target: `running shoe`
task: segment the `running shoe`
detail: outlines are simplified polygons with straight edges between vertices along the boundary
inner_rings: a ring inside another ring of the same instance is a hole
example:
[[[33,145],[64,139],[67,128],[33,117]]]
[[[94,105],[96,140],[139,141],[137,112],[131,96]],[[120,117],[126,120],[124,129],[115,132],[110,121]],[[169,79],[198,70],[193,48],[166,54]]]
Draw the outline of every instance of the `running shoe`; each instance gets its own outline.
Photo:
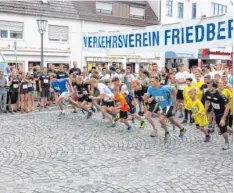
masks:
[[[112,128],[116,126],[116,124],[114,123],[112,123],[106,126],[109,128]]]
[[[131,120],[134,125],[135,122],[135,117],[132,117]]]
[[[187,124],[187,120],[185,119],[180,123],[183,124]]]
[[[102,112],[102,119],[105,119],[105,116]]]
[[[114,122],[117,122],[119,119],[119,115],[117,113],[114,118]]]
[[[183,118],[183,114],[182,113],[177,117],[179,118]]]
[[[84,115],[85,115],[85,111],[83,109],[81,110]]]
[[[224,150],[228,150],[229,148],[229,143],[225,143],[222,149]]]
[[[211,140],[211,134],[209,132],[209,134],[205,136],[205,140],[203,141],[207,142],[210,142]]]
[[[150,135],[150,137],[156,137],[157,135],[157,130],[153,130]]]
[[[72,113],[77,113],[77,110],[73,110]]]
[[[208,128],[212,128],[212,123],[209,123]]]
[[[131,126],[126,129],[129,131],[131,131],[132,130]]]
[[[86,119],[87,118],[88,119],[92,116],[92,112],[88,112]]]
[[[179,137],[183,137],[187,130],[184,128],[180,130],[180,132]]]
[[[142,129],[146,128],[145,127],[145,121],[141,121],[140,126],[138,126]]]
[[[193,124],[192,120],[191,122],[190,120],[189,126],[192,126]]]
[[[171,134],[167,131],[166,133],[165,131],[165,139],[169,139],[168,138],[170,135]]]
[[[96,107],[91,107],[92,112],[94,113],[98,112],[97,111]]]
[[[65,114],[65,112],[61,112],[60,111],[59,116],[64,116]]]

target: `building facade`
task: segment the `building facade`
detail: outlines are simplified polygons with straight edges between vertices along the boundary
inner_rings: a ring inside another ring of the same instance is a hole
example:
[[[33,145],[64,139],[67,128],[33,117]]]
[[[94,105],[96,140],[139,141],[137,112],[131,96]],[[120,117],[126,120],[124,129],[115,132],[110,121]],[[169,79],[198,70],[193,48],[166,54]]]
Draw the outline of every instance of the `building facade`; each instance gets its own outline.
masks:
[[[233,12],[233,6],[231,0],[164,0],[162,1],[148,1],[148,2],[154,11],[156,15],[158,15],[162,25],[167,25],[193,19],[198,19],[227,14],[225,13]],[[173,63],[185,63],[186,66],[190,66],[199,63],[198,58],[200,50],[194,53],[189,51],[185,53],[177,52],[179,53],[172,52],[171,53],[169,49],[168,52],[160,53],[162,58],[164,58],[164,63],[170,67]],[[200,58],[203,59],[203,63],[219,63],[217,64],[224,63],[228,63],[231,58],[232,60],[232,47],[222,47],[220,48],[212,48],[210,52],[211,54],[205,58]]]
[[[51,64],[59,65],[60,64],[71,66],[72,61],[78,61],[81,67],[88,65],[88,67],[99,64],[109,63],[110,65],[114,63],[123,63],[133,65],[140,65],[135,60],[128,60],[138,58],[138,62],[143,58],[143,63],[147,60],[151,61],[155,58],[153,53],[149,53],[145,55],[137,53],[133,53],[129,55],[96,54],[83,52],[82,45],[82,34],[90,32],[113,31],[129,29],[159,24],[158,19],[153,11],[147,2],[133,2],[125,1],[118,2],[113,1],[109,2],[89,1],[53,1],[47,0],[39,1],[33,1],[19,0],[17,1],[0,1],[0,51],[4,56],[6,60],[10,65],[14,65],[23,70],[27,71],[34,66],[40,64],[40,48],[41,42],[36,20],[40,18],[48,20],[47,30],[44,36],[44,66]]]

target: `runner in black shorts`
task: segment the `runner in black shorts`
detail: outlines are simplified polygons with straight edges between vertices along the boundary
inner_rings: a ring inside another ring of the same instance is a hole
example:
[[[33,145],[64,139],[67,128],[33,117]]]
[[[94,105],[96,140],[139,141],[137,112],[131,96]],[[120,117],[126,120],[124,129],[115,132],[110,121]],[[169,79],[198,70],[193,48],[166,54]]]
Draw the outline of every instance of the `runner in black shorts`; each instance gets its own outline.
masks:
[[[206,103],[205,108],[206,106],[206,112],[207,112],[210,105],[212,105],[215,116],[216,124],[217,124],[219,128],[221,133],[222,133],[225,140],[225,144],[224,145],[223,150],[225,150],[229,149],[229,144],[227,128],[228,124],[228,117],[230,108],[228,102],[228,101],[221,92],[217,90],[218,85],[217,81],[213,80],[211,80],[208,85],[208,90],[205,94]]]
[[[47,103],[47,99],[49,99],[50,95],[50,76],[47,72],[47,68],[45,66],[43,69],[43,73],[41,75],[39,79],[39,87],[40,91],[41,101],[40,109],[42,108],[46,108]]]
[[[11,106],[11,112],[13,115],[15,111],[16,113],[17,108],[16,104],[17,104],[19,92],[19,85],[20,81],[18,77],[17,76],[17,75],[16,71],[13,71],[12,74],[13,75],[9,77],[9,83],[10,87],[9,94],[11,103],[10,108]]]

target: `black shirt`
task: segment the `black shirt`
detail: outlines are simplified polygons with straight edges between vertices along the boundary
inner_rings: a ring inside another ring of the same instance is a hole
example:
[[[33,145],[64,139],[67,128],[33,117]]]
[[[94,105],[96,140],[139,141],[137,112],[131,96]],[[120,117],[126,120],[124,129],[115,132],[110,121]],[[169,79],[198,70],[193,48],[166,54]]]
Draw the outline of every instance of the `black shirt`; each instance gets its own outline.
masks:
[[[28,91],[28,81],[26,79],[24,80],[21,79],[20,82],[21,83],[20,88],[20,93],[27,93]]]
[[[70,68],[69,74],[72,74],[81,75],[81,70],[78,68],[72,68],[71,70]]]
[[[46,88],[50,87],[50,78],[49,74],[42,74],[40,77],[41,84],[41,88]]]
[[[135,98],[141,99],[144,95],[146,92],[147,94],[148,87],[143,85],[141,90],[138,90],[134,91]]]
[[[57,71],[57,79],[59,79],[68,78],[68,74],[65,72]]]
[[[228,103],[228,101],[225,97],[220,91],[216,90],[214,94],[210,93],[210,91],[206,91],[205,95],[205,99],[210,102],[213,108],[214,113],[218,115],[223,114],[225,110],[225,105],[229,104]]]
[[[18,92],[19,88],[19,84],[20,82],[19,78],[15,78],[10,77],[9,78],[10,81],[11,79],[12,78],[12,82],[10,86],[10,91],[13,92]]]

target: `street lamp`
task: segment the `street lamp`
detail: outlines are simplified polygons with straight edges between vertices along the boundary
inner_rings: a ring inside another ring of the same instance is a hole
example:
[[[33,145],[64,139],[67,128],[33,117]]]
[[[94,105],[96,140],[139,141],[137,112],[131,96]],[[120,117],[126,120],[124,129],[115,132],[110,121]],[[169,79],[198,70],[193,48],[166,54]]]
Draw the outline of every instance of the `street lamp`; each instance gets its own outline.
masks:
[[[47,20],[39,19],[37,20],[38,30],[41,35],[41,68],[45,67],[44,66],[44,55],[43,51],[44,53],[43,42],[44,34],[45,34],[48,21]]]

